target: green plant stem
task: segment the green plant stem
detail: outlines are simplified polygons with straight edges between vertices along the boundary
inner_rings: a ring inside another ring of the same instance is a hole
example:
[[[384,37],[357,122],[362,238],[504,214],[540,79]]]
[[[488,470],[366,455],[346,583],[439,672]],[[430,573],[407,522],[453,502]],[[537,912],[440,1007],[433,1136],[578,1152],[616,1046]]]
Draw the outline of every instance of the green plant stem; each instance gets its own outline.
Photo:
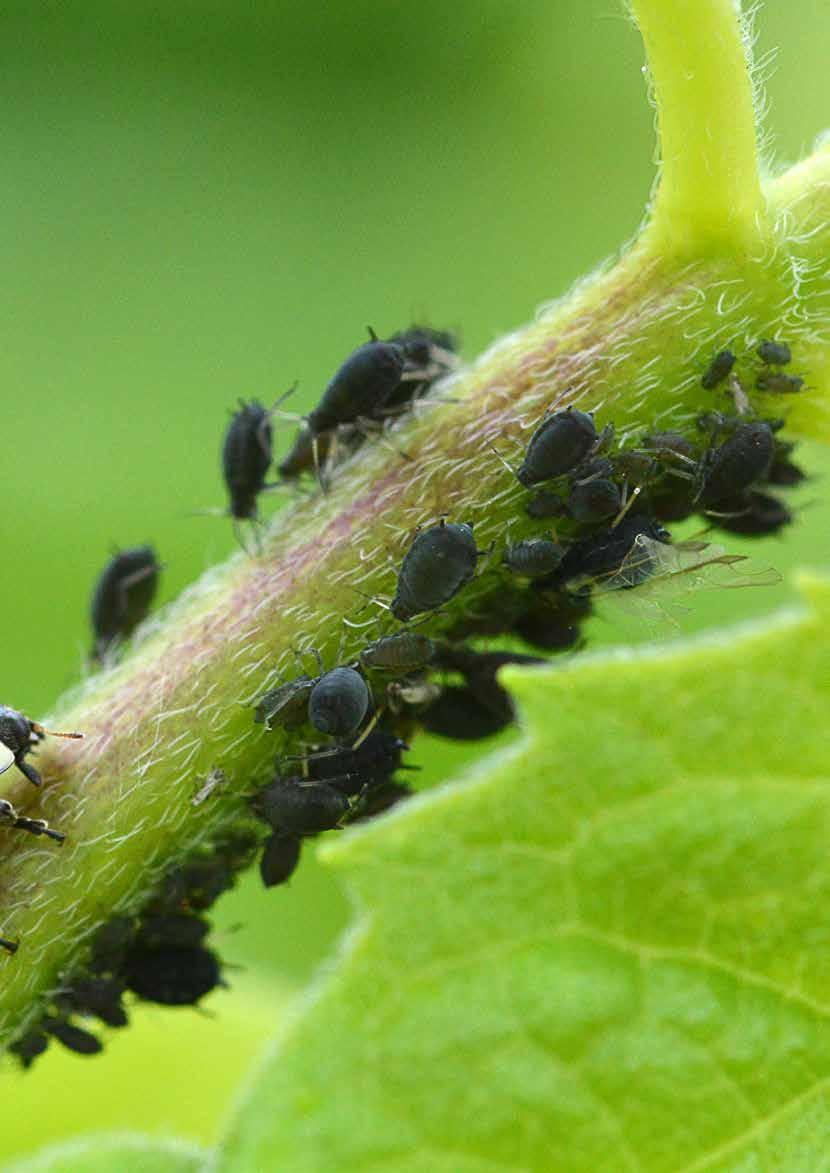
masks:
[[[646,46],[657,111],[661,148],[660,179],[646,235],[655,251],[696,257],[728,248],[749,254],[757,253],[768,232],[757,159],[756,126],[743,25],[736,0],[631,0],[631,5]]]

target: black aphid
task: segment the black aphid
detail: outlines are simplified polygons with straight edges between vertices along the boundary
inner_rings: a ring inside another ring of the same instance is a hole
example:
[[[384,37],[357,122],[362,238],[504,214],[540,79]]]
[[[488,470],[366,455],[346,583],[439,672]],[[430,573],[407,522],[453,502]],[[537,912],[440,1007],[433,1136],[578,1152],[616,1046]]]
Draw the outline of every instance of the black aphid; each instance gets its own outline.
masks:
[[[553,540],[542,538],[531,538],[507,546],[502,561],[512,572],[531,578],[543,577],[553,572],[560,564],[564,555],[564,549]]]
[[[390,607],[392,614],[401,621],[407,621],[417,614],[435,610],[448,601],[468,582],[474,577],[479,553],[476,547],[472,525],[467,523],[447,523],[443,520],[438,524],[418,534],[404,557],[398,578],[397,591]]]
[[[379,815],[390,809],[401,801],[412,796],[413,791],[405,784],[394,781],[388,781],[382,783],[365,794],[351,821],[355,823],[366,821]]]
[[[222,982],[218,957],[201,943],[210,927],[198,917],[186,914],[150,916],[143,921],[138,934],[124,955],[122,975],[128,989],[147,1000],[167,1005],[193,1005]]]
[[[693,460],[695,453],[694,446],[688,438],[680,432],[669,430],[647,434],[641,441],[641,447],[654,454],[660,459],[670,462],[678,457],[682,462]]]
[[[41,1028],[33,1028],[9,1046],[9,1051],[16,1055],[20,1061],[22,1066],[27,1069],[39,1055],[46,1051],[49,1043],[49,1036]]]
[[[526,514],[537,521],[566,515],[567,509],[566,503],[558,493],[547,490],[539,490],[526,502],[525,507]]]
[[[530,602],[526,609],[515,622],[515,632],[529,644],[547,651],[561,651],[573,647],[581,637],[581,625],[590,615],[592,608],[591,596],[564,592],[540,594]]]
[[[351,807],[348,798],[327,782],[308,782],[298,778],[278,778],[256,794],[253,805],[258,814],[277,831],[299,836],[313,834],[338,827]]]
[[[792,522],[792,514],[785,504],[775,496],[755,490],[749,490],[743,494],[720,501],[716,510],[708,514],[711,521],[721,529],[734,533],[749,536],[766,536],[777,532]]]
[[[117,916],[108,921],[98,929],[92,938],[89,971],[95,974],[116,974],[120,968],[124,954],[133,936],[135,929],[135,921],[129,917]]]
[[[558,571],[551,577],[550,584],[556,586],[581,578],[591,579],[617,572],[632,550],[638,537],[642,535],[652,540],[663,542],[671,541],[666,530],[654,519],[636,514],[629,514],[616,526],[611,527],[591,537],[575,543],[568,548]],[[649,568],[643,564],[641,571],[642,580],[649,576]]]
[[[370,329],[371,340],[356,349],[345,361],[335,373],[324,392],[320,402],[307,417],[308,428],[314,436],[362,418],[371,418],[386,402],[399,385],[405,362],[405,354],[402,347],[394,343],[380,341]]]
[[[755,420],[737,424],[729,437],[720,446],[708,448],[701,465],[701,484],[696,498],[704,505],[715,505],[723,499],[742,492],[764,476],[772,460],[774,449],[773,431],[767,421]]]
[[[7,706],[0,705],[0,746],[4,746],[12,756],[9,760],[4,760],[0,755],[0,774],[14,763],[28,780],[37,786],[41,785],[41,776],[25,759],[47,735],[71,739],[79,739],[83,737],[83,733],[54,732],[33,721],[20,712]]]
[[[765,479],[767,483],[782,487],[794,486],[803,482],[806,478],[806,473],[790,458],[795,446],[789,443],[784,443],[777,440],[772,461]]]
[[[78,1054],[89,1055],[100,1053],[103,1048],[101,1041],[94,1035],[87,1031],[64,1020],[48,1017],[43,1020],[43,1026],[45,1030],[56,1038],[68,1049]]]
[[[188,909],[202,911],[212,906],[221,894],[233,887],[239,871],[250,863],[256,851],[258,840],[253,832],[239,831],[231,834],[215,846],[211,854],[203,858],[195,858],[170,872],[163,881],[161,900],[164,908],[171,910]]]
[[[454,370],[458,364],[457,352],[458,342],[452,333],[421,326],[413,326],[392,336],[387,340],[401,347],[405,356],[405,365],[401,382],[384,403],[384,415],[400,410],[413,400],[423,395],[435,381]]]
[[[701,379],[701,385],[708,390],[713,389],[726,379],[732,370],[736,360],[734,353],[728,349],[723,349],[716,354]]]
[[[781,371],[767,371],[757,377],[756,386],[759,390],[779,394],[794,394],[800,392],[804,385],[804,380],[797,376],[789,375]]]
[[[507,693],[501,689],[505,699],[502,705],[489,704],[481,698],[479,691],[467,685],[448,685],[442,691],[441,696],[419,713],[419,721],[427,731],[442,737],[460,740],[476,740],[495,735],[509,725],[514,718],[514,712]]]
[[[127,639],[148,614],[157,588],[160,566],[152,546],[141,546],[119,552],[110,560],[97,581],[91,602],[91,622],[93,633],[92,657],[101,659],[110,647]]]
[[[340,667],[323,674],[314,685],[308,699],[308,715],[310,723],[318,730],[344,740],[351,738],[359,729],[370,707],[371,697],[366,681],[357,669]]]
[[[202,946],[161,945],[153,948],[135,947],[128,952],[125,959],[125,975],[128,988],[143,999],[165,1005],[193,1005],[222,983],[219,961],[212,951]]]
[[[96,1016],[112,1028],[120,1028],[128,1025],[128,1018],[122,1002],[122,997],[126,987],[124,982],[114,977],[86,977],[72,981],[66,990],[61,992],[56,999],[57,1004],[68,1013],[76,1013]]]
[[[193,947],[201,944],[210,930],[210,925],[200,917],[191,913],[163,913],[148,916],[142,920],[137,937],[138,944],[144,948],[153,948],[165,945],[172,945],[186,947]]]
[[[774,340],[763,340],[757,348],[757,354],[765,364],[778,366],[787,365],[791,360],[791,351],[788,344]]]
[[[224,437],[222,451],[222,470],[229,498],[229,513],[235,519],[256,521],[258,517],[257,497],[266,488],[266,475],[272,461],[272,437],[271,412],[255,399],[249,402],[240,399],[240,408],[233,415]]]
[[[327,781],[344,795],[352,797],[389,779],[402,765],[403,752],[408,748],[405,742],[394,734],[376,727],[355,749],[347,746],[338,748],[334,753],[326,752],[310,755],[305,761],[305,772],[309,781]]]
[[[451,332],[438,330],[424,326],[414,325],[393,335],[386,341],[398,345],[403,349],[407,366],[423,369],[427,369],[435,366],[450,369],[456,365],[458,346],[458,340]]]
[[[254,719],[255,723],[264,723],[269,730],[276,724],[289,728],[301,724],[307,720],[308,712],[308,700],[318,679],[304,675],[268,691],[256,701]]]
[[[575,469],[611,435],[610,428],[605,429],[600,438],[597,433],[592,415],[570,407],[545,417],[533,434],[528,445],[523,462],[516,475],[521,483],[527,487],[562,476]]]
[[[299,864],[302,842],[300,838],[275,832],[265,842],[260,859],[259,867],[263,885],[267,888],[285,883],[293,874]]]
[[[19,942],[13,941],[0,937],[0,947],[10,954],[12,955],[16,953],[19,947]]]
[[[600,523],[618,514],[622,504],[620,488],[613,480],[603,477],[575,482],[570,489],[567,506],[570,516],[580,524]]]
[[[404,672],[412,671],[428,664],[432,658],[434,647],[433,641],[425,635],[412,631],[403,631],[393,635],[382,637],[366,645],[360,653],[360,662],[364,668],[389,671]]]
[[[55,830],[51,829],[46,821],[41,819],[34,819],[26,816],[18,815],[11,803],[5,799],[0,799],[0,823],[4,823],[14,828],[26,831],[36,836],[44,835],[60,844],[64,842],[65,835]]]

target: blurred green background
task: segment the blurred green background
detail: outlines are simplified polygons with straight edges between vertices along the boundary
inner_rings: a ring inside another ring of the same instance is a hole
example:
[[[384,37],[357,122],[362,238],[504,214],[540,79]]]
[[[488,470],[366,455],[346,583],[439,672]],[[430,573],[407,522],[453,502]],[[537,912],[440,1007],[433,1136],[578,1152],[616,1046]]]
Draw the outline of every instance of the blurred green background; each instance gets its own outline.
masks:
[[[112,546],[153,540],[166,564],[162,598],[168,599],[234,546],[228,522],[186,516],[199,508],[224,505],[217,455],[227,409],[240,394],[269,400],[299,378],[298,409],[309,406],[370,322],[383,335],[418,319],[459,329],[469,358],[601,260],[636,231],[653,179],[653,113],[646,100],[640,40],[616,0],[425,0],[407,6],[374,0],[264,4],[209,0],[151,4],[136,0],[5,4],[0,22],[0,171],[4,392],[0,698],[36,715],[78,676],[88,637],[86,615],[90,586]],[[234,989],[208,1001],[213,1019],[188,1011],[138,1010],[135,1029],[109,1038],[105,1056],[89,1062],[55,1048],[24,1078],[6,1062],[0,1072],[5,1157],[90,1128],[132,1127],[211,1140],[249,1059],[277,1025],[284,1000],[329,953],[348,917],[346,900],[308,854],[291,889],[264,894],[251,877],[217,911],[224,955],[243,967],[230,975]],[[767,65],[772,167],[796,159],[825,127],[830,111],[830,76],[826,68],[830,14],[823,0],[769,4],[758,17],[760,58],[779,46],[776,66]],[[757,557],[779,569],[827,562],[829,508],[820,501],[822,456],[809,453],[814,479],[794,498],[804,507],[787,542],[768,542]],[[792,592],[786,587],[695,599],[681,630],[773,608]],[[423,742],[415,754],[427,783],[447,776],[471,756],[468,750]],[[652,628],[607,610],[590,627],[592,643],[654,636]]]

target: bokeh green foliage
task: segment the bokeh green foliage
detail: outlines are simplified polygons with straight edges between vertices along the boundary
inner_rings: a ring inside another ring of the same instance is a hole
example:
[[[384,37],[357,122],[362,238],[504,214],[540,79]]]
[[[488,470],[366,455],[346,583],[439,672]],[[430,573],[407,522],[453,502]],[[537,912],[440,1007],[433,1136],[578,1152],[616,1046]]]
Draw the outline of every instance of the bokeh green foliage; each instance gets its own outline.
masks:
[[[240,394],[269,400],[298,378],[297,409],[308,406],[368,323],[386,333],[417,317],[460,328],[468,357],[527,316],[634,233],[653,178],[652,114],[644,99],[639,38],[614,2],[483,2],[233,5],[224,0],[174,5],[75,2],[59,6],[12,5],[4,13],[0,77],[4,154],[0,232],[7,277],[2,293],[5,330],[3,574],[0,586],[4,630],[0,697],[37,715],[81,671],[90,583],[111,546],[153,539],[166,563],[162,596],[167,600],[233,546],[227,521],[187,516],[196,509],[223,505],[217,451],[226,411]],[[333,881],[308,859],[290,890],[265,895],[251,876],[218,910],[219,928],[242,925],[222,950],[257,978],[275,985],[274,1000],[243,992],[216,1000],[219,1022],[179,1027],[189,1012],[157,1012],[199,1060],[188,1094],[194,1108],[181,1134],[210,1140],[232,1080],[220,1060],[230,1032],[253,1053],[289,981],[304,980],[347,921],[347,905]],[[826,123],[830,86],[822,54],[830,19],[817,0],[798,0],[763,11],[758,56],[781,45],[780,71],[768,79],[777,157],[796,159]],[[133,1114],[114,1114],[96,1092],[111,1082],[111,1061],[49,1055],[27,1078],[28,1087],[74,1087],[52,1136],[112,1125],[154,1128],[140,1092],[142,1062],[119,1085],[125,1103],[135,1091]],[[827,510],[818,478],[798,495],[806,506],[791,541],[769,544],[764,556],[782,570],[797,561],[825,562]],[[686,628],[779,604],[785,588],[696,602]],[[425,784],[448,775],[469,751],[425,743],[417,750]],[[3,1128],[6,1153],[30,1149],[41,1129],[31,1113]],[[593,642],[652,634],[610,616],[591,625]],[[113,1056],[148,1047],[140,1027],[111,1042]],[[2,1072],[6,1103],[18,1075]]]

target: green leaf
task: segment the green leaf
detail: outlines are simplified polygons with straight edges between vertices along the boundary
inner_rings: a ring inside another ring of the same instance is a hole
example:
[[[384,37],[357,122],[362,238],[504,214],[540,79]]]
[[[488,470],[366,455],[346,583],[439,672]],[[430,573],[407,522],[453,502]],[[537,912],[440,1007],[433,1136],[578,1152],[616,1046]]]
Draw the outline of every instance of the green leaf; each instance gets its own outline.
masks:
[[[816,1170],[829,1168],[830,1092],[830,786],[826,721],[830,699],[830,585],[809,581],[807,606],[708,640],[644,652],[581,658],[570,667],[509,673],[529,729],[525,740],[461,782],[421,797],[383,822],[347,835],[322,855],[344,872],[362,914],[338,968],[284,1034],[232,1123],[219,1163],[224,1173],[264,1169],[476,1173],[500,1170]]]
[[[152,1138],[129,1134],[94,1135],[64,1144],[52,1146],[31,1158],[4,1167],[4,1173],[193,1173],[204,1166],[207,1155],[205,1151],[179,1141],[159,1141]]]

